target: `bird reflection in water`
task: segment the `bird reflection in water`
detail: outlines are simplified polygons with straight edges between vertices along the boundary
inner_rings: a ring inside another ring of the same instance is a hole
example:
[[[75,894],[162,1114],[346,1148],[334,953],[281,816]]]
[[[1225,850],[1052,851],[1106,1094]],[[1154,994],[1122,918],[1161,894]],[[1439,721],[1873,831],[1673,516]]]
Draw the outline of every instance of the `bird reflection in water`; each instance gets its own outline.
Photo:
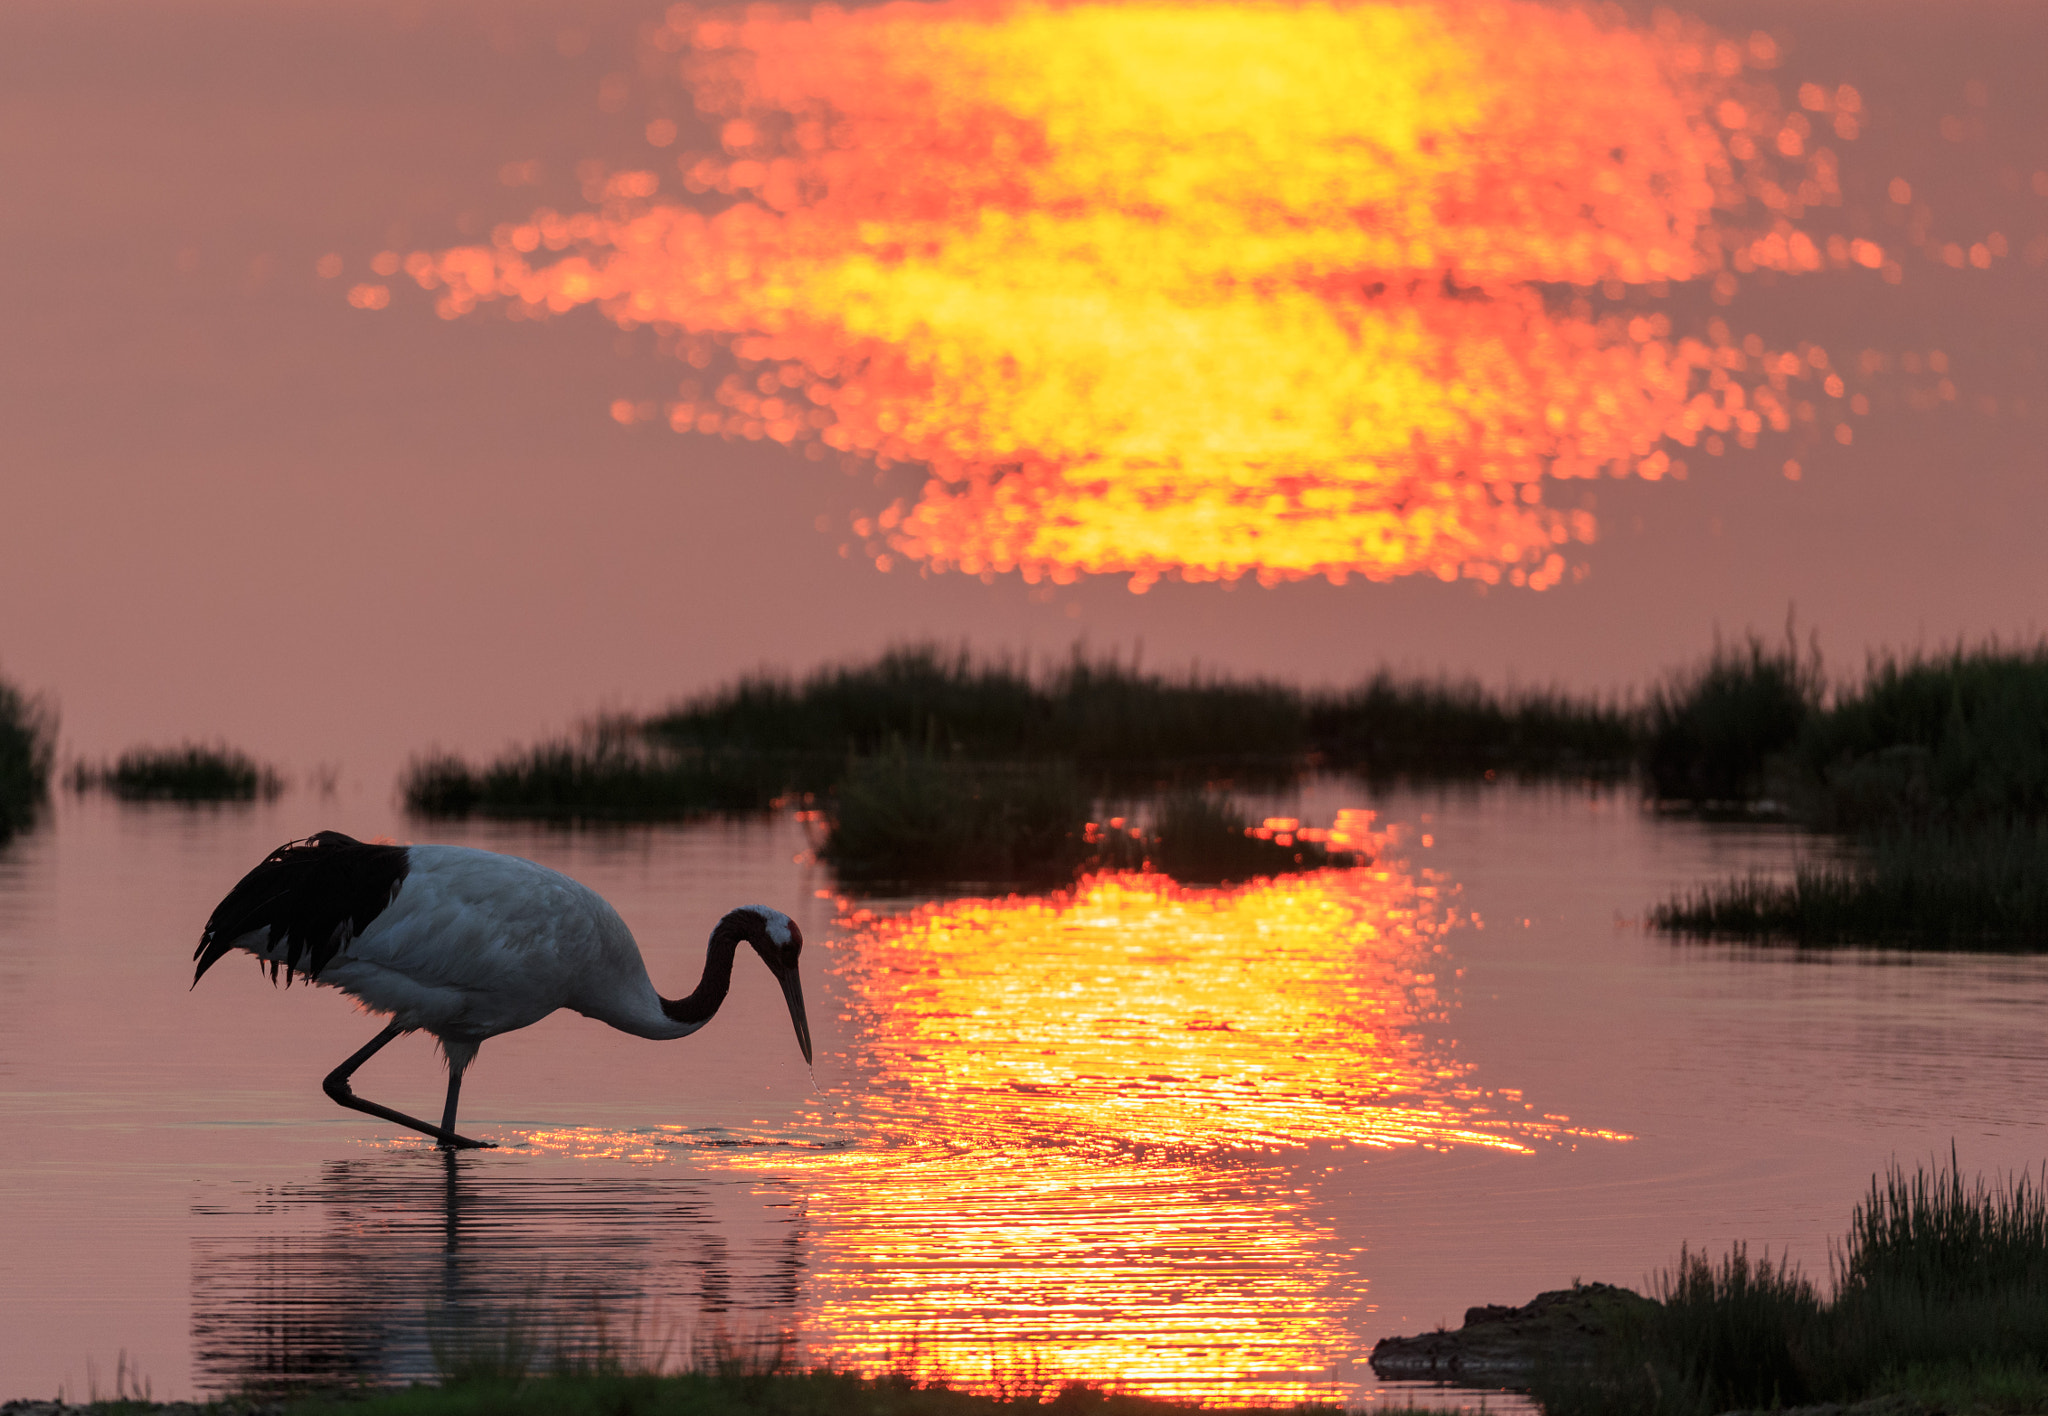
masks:
[[[196,1384],[213,1391],[424,1380],[448,1363],[522,1335],[539,1345],[538,1361],[612,1353],[632,1357],[633,1348],[716,1331],[772,1341],[787,1330],[796,1301],[802,1207],[795,1197],[756,1184],[736,1188],[674,1169],[592,1172],[519,1156],[474,1157],[407,1147],[328,1163],[308,1182],[270,1187],[211,1219],[193,1240],[193,1347]]]

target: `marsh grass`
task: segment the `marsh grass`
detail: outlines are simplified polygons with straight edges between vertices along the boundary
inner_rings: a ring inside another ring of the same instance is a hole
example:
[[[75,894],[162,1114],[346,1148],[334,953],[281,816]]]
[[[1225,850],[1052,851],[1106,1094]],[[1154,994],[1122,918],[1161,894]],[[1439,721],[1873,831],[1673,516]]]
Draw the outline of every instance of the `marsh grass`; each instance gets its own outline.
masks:
[[[1325,763],[1376,775],[1439,776],[1504,771],[1612,776],[1626,773],[1638,751],[1638,712],[1624,700],[1570,695],[1556,688],[1490,691],[1475,681],[1400,679],[1383,669],[1351,690],[1315,695],[1307,703],[1309,738]]]
[[[0,679],[0,844],[32,824],[47,795],[56,737],[56,714],[46,702],[29,695],[5,679]]]
[[[2040,1362],[2048,1347],[2048,1210],[2039,1180],[2024,1175],[1993,1184],[1964,1178],[1953,1154],[1908,1174],[1895,1165],[1874,1179],[1833,1259],[1834,1295],[1823,1301],[1815,1285],[1786,1262],[1750,1261],[1741,1245],[1717,1262],[1689,1250],[1657,1283],[1657,1303],[1618,1328],[1591,1369],[1540,1373],[1536,1391],[1550,1416],[1588,1416],[1655,1411],[1678,1416],[1856,1400],[1891,1392],[1949,1393],[1949,1410],[1999,1409],[1998,1400],[2034,1400],[2048,1390]]]
[[[705,814],[764,810],[785,792],[790,774],[785,764],[745,752],[706,752],[649,742],[631,725],[602,721],[577,734],[513,750],[479,767],[456,755],[438,752],[414,759],[401,779],[407,810],[434,817],[490,816],[606,820],[669,820]]]
[[[742,1339],[723,1332],[686,1338],[657,1321],[608,1322],[601,1305],[580,1325],[548,1324],[532,1302],[486,1323],[434,1322],[431,1340],[439,1386],[351,1394],[345,1409],[368,1416],[644,1416],[984,1416],[1027,1410],[1085,1416],[1215,1416],[1219,1408],[1139,1398],[1104,1385],[1051,1378],[1035,1351],[990,1357],[986,1379],[962,1384],[929,1369],[914,1338],[892,1352],[883,1371],[870,1375],[798,1365],[790,1335],[773,1331]],[[328,1410],[316,1399],[288,1407],[293,1412]],[[1426,1416],[1420,1410],[1401,1408],[1387,1416]],[[1303,1414],[1337,1409],[1305,1405],[1293,1409]]]
[[[926,884],[945,882],[1058,883],[1072,879],[1091,852],[1085,833],[1092,798],[1072,768],[1064,764],[995,765],[945,758],[898,748],[853,761],[838,788],[828,832],[818,855],[848,882]]]
[[[1084,870],[1154,870],[1185,883],[1211,884],[1316,869],[1357,859],[1290,831],[1278,832],[1251,819],[1227,793],[1183,788],[1153,800],[1142,824],[1105,826],[1093,795],[1079,773],[1065,762],[994,764],[910,751],[901,747],[853,762],[833,801],[828,829],[817,854],[846,882],[868,886],[949,883],[1056,885],[1069,882]]]
[[[1652,910],[1652,926],[1677,934],[1821,946],[1861,944],[1944,949],[2048,950],[2048,645],[2013,650],[1989,645],[1909,658],[1875,656],[1858,684],[1806,715],[1795,746],[1773,759],[1790,775],[1781,785],[1802,820],[1847,834],[1850,848],[1838,859],[1802,864],[1788,880],[1754,876],[1724,880],[1666,901]],[[1789,647],[1772,673],[1789,672]],[[1749,659],[1762,652],[1752,639]]]
[[[1817,793],[1810,810],[1824,825],[1863,829],[1927,821],[1959,824],[2048,819],[2048,643],[2009,649],[1993,644],[1912,657],[1874,656],[1861,682],[1810,723],[1800,745],[1800,760]]]
[[[2048,823],[2007,822],[1972,826],[1895,826],[1862,838],[1845,858],[1801,863],[1788,879],[1754,875],[1716,882],[1661,903],[1650,913],[1653,928],[1683,936],[1819,947],[1885,946],[1945,950],[2040,951],[2048,948]]]
[[[1290,833],[1259,832],[1260,824],[1250,819],[1227,794],[1193,791],[1171,793],[1154,805],[1149,832],[1134,844],[1145,858],[1143,864],[1182,883],[1205,884],[1233,883],[1256,877],[1316,870],[1336,863],[1351,864],[1357,857],[1332,852],[1320,842]]]
[[[1640,728],[1642,764],[1649,787],[1657,799],[1711,806],[1750,802],[1771,790],[1769,775],[1776,762],[1792,753],[1823,699],[1825,682],[1817,646],[1802,654],[1789,623],[1784,644],[1773,648],[1752,632],[1740,644],[1717,643],[1703,663],[1670,675],[1649,694]]]
[[[1078,651],[1064,664],[1036,673],[1020,661],[920,643],[893,648],[871,663],[830,666],[801,679],[762,673],[678,705],[646,721],[649,738],[703,750],[747,751],[810,764],[874,755],[896,742],[922,745],[927,752],[990,762],[1060,761],[1099,786],[1218,775],[1286,777],[1311,761],[1377,773],[1457,774],[1502,769],[1534,772],[1624,770],[1634,752],[1634,717],[1627,705],[1548,690],[1493,692],[1472,681],[1400,680],[1384,669],[1349,690],[1309,691],[1272,680],[1148,672],[1113,657],[1087,658]]]
[[[894,647],[872,662],[825,667],[800,680],[763,672],[677,705],[644,723],[649,738],[703,751],[747,751],[802,764],[873,756],[898,743],[921,745],[928,753],[994,762],[1055,760],[1096,775],[1156,774],[1168,768],[1267,764],[1284,771],[1309,749],[1303,695],[1293,687],[1264,680],[1236,681],[1190,672],[1179,677],[1143,672],[1114,658],[1087,659],[1077,652],[1066,665],[1036,675],[1021,661],[926,643]]]
[[[1062,872],[1063,850],[1036,836],[1000,846],[987,834],[1005,823],[1038,834],[1041,806],[1059,794],[1139,794],[1226,777],[1242,782],[1280,783],[1317,764],[1377,772],[1583,771],[1626,765],[1630,716],[1623,707],[1552,692],[1492,695],[1475,684],[1399,683],[1383,672],[1351,692],[1313,693],[1268,680],[1147,672],[1112,657],[1083,657],[1035,673],[1023,661],[924,644],[898,646],[870,662],[827,666],[801,679],[759,672],[644,719],[612,718],[478,765],[439,751],[414,759],[401,781],[406,806],[419,814],[647,820],[762,809],[793,796],[851,796],[839,815],[857,824],[836,859],[856,875],[884,869],[901,879],[938,878],[935,864],[905,875],[893,861],[942,860],[950,854],[994,879]],[[905,801],[877,762],[907,753],[953,772],[945,781],[918,767],[920,781],[940,794],[926,810]],[[894,821],[907,833],[898,846],[875,845],[865,826]],[[1043,790],[1008,780],[1029,771],[1049,779]]]
[[[284,779],[278,771],[225,744],[204,745],[187,742],[175,747],[132,747],[111,763],[74,763],[68,778],[73,791],[104,790],[123,800],[197,802],[249,801],[274,798],[284,790]]]

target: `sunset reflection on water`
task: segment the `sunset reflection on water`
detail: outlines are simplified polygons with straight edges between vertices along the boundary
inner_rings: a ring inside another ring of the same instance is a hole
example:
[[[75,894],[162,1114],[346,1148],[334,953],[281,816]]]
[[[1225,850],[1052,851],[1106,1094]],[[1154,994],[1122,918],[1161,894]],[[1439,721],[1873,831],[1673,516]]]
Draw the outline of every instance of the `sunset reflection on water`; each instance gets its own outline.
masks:
[[[1769,35],[1730,37],[1668,15],[1650,27],[1514,0],[1424,4],[1044,5],[959,0],[845,10],[670,10],[645,56],[656,92],[680,80],[719,147],[587,178],[585,211],[541,210],[476,246],[410,253],[402,267],[453,318],[491,301],[526,319],[594,305],[622,327],[664,330],[669,351],[699,370],[663,405],[617,404],[613,416],[926,468],[923,490],[853,525],[877,561],[1065,582],[1087,572],[1207,580],[1433,576],[1548,588],[1568,574],[1570,548],[1596,535],[1584,478],[1682,475],[1685,450],[1793,430],[1821,436],[1826,404],[1787,387],[1832,377],[1825,355],[1745,349],[1725,328],[1687,332],[1644,302],[1701,280],[1723,301],[1745,274],[1840,269],[1873,279],[1886,251],[1825,219],[1841,201],[1837,145],[1860,131],[1861,95],[1807,84],[1790,112],[1761,73],[1780,57]],[[665,148],[679,129],[662,117],[648,131]]]
[[[1377,1147],[1419,1144],[1526,1148],[1532,1133],[1520,1118],[1497,1117],[1441,1037],[1455,980],[1444,939],[1456,919],[1445,881],[1364,866],[1217,889],[1182,887],[1156,875],[1099,875],[1058,896],[938,902],[888,917],[855,910],[848,970],[867,1017],[870,1105],[906,1125],[942,1118],[947,1133],[965,1139],[1025,1137],[1084,1147],[1151,1148],[1187,1153],[1332,1142]]]
[[[767,1175],[806,1194],[806,1281],[799,1319],[808,1357],[871,1371],[896,1363],[965,1383],[1088,1378],[1151,1393],[1295,1402],[1328,1391],[1334,1369],[1364,1356],[1355,1326],[1362,1251],[1315,1214],[1301,1167],[1352,1167],[1369,1152],[1410,1146],[1524,1152],[1540,1144],[1627,1138],[1538,1115],[1514,1091],[1481,1086],[1449,1037],[1458,973],[1446,937],[1462,924],[1448,880],[1377,865],[1203,889],[1144,874],[1096,875],[1056,895],[944,900],[892,911],[841,903],[843,936],[827,946],[849,1000],[845,1080],[820,1102],[811,1137],[569,1131],[528,1135],[525,1145],[559,1154],[650,1160],[687,1153],[693,1164]]]

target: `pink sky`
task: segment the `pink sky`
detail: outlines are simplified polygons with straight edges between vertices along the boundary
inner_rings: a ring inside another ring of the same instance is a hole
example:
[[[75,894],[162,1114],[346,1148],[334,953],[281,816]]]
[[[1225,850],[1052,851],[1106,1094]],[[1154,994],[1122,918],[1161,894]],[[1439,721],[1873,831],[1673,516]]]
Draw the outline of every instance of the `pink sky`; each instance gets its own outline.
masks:
[[[1806,453],[1800,482],[1781,476],[1787,443],[1694,464],[1686,483],[1601,482],[1587,579],[1540,594],[1433,582],[1158,587],[1139,598],[1114,577],[1059,589],[876,569],[838,553],[848,512],[880,504],[874,487],[770,444],[734,443],[613,422],[609,404],[672,391],[677,367],[586,310],[539,327],[479,317],[444,323],[423,298],[364,313],[313,267],[338,251],[355,279],[378,249],[456,245],[545,201],[572,203],[575,160],[646,161],[642,110],[599,106],[602,76],[630,66],[635,25],[657,7],[358,3],[14,3],[0,14],[0,242],[9,293],[0,364],[0,673],[59,700],[67,753],[102,754],[141,741],[220,737],[297,771],[328,761],[375,794],[409,751],[433,744],[484,753],[607,708],[648,708],[763,663],[800,669],[921,636],[1041,654],[1142,644],[1146,662],[1342,682],[1381,664],[1586,687],[1637,685],[1745,625],[1775,632],[1792,603],[1841,669],[1872,647],[2041,630],[2048,576],[2041,312],[2048,309],[2048,267],[2014,258],[1987,272],[1947,270],[1912,252],[1900,287],[1839,275],[1750,284],[1728,315],[1773,343],[1947,353],[1960,398],[1934,412],[1878,406],[1850,446]],[[1788,49],[1779,82],[1854,83],[1870,108],[1865,135],[1844,149],[1843,187],[1885,232],[1887,183],[1902,175],[1933,209],[1935,239],[1973,243],[1998,229],[2016,252],[2047,232],[2048,97],[2029,72],[2048,45],[2048,15],[2035,6],[1917,2],[1694,7],[1739,35],[1766,21]],[[504,164],[539,160],[542,188],[505,188]]]

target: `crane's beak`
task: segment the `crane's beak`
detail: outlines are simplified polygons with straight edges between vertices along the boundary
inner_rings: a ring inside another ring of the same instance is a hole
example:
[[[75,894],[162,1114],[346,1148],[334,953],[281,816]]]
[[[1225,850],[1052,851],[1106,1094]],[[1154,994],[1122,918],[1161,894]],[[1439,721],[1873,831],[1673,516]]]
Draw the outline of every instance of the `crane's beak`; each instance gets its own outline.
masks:
[[[800,977],[793,967],[788,973],[778,973],[778,979],[782,987],[802,1053],[808,1066],[812,1064],[813,1050],[808,1027]]]

